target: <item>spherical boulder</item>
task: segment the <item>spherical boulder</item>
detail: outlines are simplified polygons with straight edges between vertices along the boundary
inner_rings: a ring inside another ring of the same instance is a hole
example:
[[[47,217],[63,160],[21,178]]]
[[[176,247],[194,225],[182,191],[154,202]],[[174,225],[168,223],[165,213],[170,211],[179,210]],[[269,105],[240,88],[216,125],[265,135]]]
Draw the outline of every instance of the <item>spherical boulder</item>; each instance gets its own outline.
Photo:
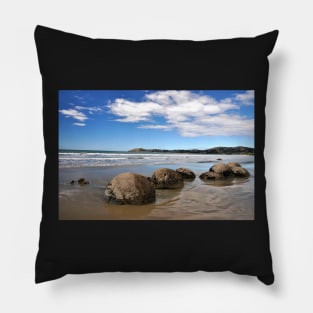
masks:
[[[244,168],[240,166],[235,166],[237,167],[232,167],[231,169],[235,177],[249,177],[250,175],[250,174],[247,169]]]
[[[233,171],[232,173],[231,167],[224,163],[217,163],[211,167],[209,171],[214,172],[214,173],[222,175],[224,177],[234,176],[233,175]]]
[[[123,173],[114,177],[105,188],[104,196],[106,201],[109,203],[126,204],[133,204],[137,205],[151,203],[155,201],[155,189],[153,183],[145,176],[133,173]]]
[[[194,172],[189,169],[185,168],[180,168],[176,169],[176,172],[180,174],[185,179],[194,179],[196,176]]]
[[[183,181],[183,176],[177,172],[171,169],[165,168],[161,168],[154,171],[154,172],[151,178],[151,179],[154,184],[156,189],[174,189],[183,187],[184,182]]]
[[[204,180],[211,180],[222,179],[225,177],[222,175],[211,171],[207,171],[209,172],[202,173],[199,177]]]

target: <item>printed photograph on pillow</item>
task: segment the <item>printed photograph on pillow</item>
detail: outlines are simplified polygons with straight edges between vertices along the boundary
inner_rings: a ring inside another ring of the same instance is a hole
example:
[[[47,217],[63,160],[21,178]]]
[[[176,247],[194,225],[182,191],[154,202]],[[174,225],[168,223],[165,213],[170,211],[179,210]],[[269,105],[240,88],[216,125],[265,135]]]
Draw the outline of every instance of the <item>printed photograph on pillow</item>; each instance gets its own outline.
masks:
[[[254,111],[254,90],[59,90],[58,96],[59,142],[59,205],[58,212],[59,220],[255,220],[254,141],[255,120]]]

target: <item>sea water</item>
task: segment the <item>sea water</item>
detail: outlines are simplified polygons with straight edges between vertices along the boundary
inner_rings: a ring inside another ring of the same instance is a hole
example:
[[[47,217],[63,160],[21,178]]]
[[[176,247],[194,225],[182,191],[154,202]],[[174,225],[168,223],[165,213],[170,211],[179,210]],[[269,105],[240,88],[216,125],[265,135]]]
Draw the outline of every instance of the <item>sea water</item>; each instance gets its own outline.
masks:
[[[244,155],[223,155],[201,154],[166,153],[136,153],[119,151],[91,151],[83,150],[79,151],[69,150],[61,150],[59,153],[59,167],[62,168],[85,167],[108,167],[121,166],[144,165],[153,165],[189,163],[213,163],[220,159],[224,162],[238,162],[242,164],[250,164],[254,162],[254,156]]]

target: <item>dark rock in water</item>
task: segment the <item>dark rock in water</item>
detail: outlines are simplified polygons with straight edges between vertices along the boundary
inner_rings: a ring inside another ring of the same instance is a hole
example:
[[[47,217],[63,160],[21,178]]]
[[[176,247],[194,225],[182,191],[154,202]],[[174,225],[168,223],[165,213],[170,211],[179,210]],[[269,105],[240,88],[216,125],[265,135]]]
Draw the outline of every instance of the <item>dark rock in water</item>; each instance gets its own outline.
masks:
[[[221,163],[217,163],[211,167],[209,171],[214,172],[214,173],[219,174],[225,177],[233,176],[233,173],[231,169],[227,164]]]
[[[223,163],[217,163],[211,167],[209,171],[201,174],[200,177],[202,179],[206,180],[210,180],[225,179],[225,178],[234,176],[234,175],[230,167],[227,165]]]
[[[241,167],[241,164],[237,162],[231,162],[227,164],[230,168],[237,167]]]
[[[137,205],[151,203],[155,201],[155,189],[153,183],[146,178],[145,176],[133,173],[123,173],[114,177],[109,183],[106,187],[104,194],[105,199],[108,203],[113,202],[119,204],[132,204]]]
[[[229,178],[234,177],[248,177],[250,176],[249,172],[238,163],[236,162],[231,162],[227,164],[222,163],[218,163],[211,167],[209,171],[201,174],[199,178],[206,180],[213,180]]]
[[[216,160],[223,160],[221,158],[217,158]]]
[[[75,181],[73,179],[70,183],[71,185],[75,184]]]
[[[215,161],[208,160],[206,161],[199,161],[196,163],[210,163]]]
[[[217,173],[211,172],[213,171],[207,171],[209,172],[202,173],[199,177],[204,180],[212,180],[223,179],[226,178],[222,175]]]
[[[85,180],[84,178],[80,178],[79,180],[78,178],[78,183],[81,184],[83,184]]]
[[[250,175],[250,173],[246,169],[242,167],[240,163],[236,162],[231,162],[227,164],[231,169],[234,175],[234,176],[239,177],[249,177]]]
[[[185,168],[180,168],[176,169],[176,172],[182,175],[184,177],[182,178],[189,179],[194,179],[196,176],[194,172],[189,169]]]
[[[87,181],[83,178],[79,178],[81,179],[78,179],[78,184],[83,185],[89,184],[89,181]]]
[[[184,182],[183,181],[183,176],[171,169],[164,168],[160,168],[155,171],[152,176],[152,180],[154,184],[156,189],[174,189],[183,187]]]
[[[237,167],[232,167],[231,169],[235,177],[249,177],[250,175],[250,173],[244,168],[240,166],[235,166]]]

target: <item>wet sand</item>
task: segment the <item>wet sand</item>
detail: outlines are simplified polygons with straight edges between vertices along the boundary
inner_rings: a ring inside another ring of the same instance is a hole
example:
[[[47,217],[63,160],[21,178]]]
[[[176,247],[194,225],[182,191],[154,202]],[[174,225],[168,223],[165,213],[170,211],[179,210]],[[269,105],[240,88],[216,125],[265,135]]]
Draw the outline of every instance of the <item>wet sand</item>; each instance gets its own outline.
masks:
[[[148,165],[141,165],[128,167],[92,168],[59,168],[59,219],[64,220],[254,220],[254,163],[243,164],[249,171],[251,176],[245,179],[236,178],[213,182],[202,181],[198,176],[209,169],[212,164],[198,163],[178,164]],[[156,190],[156,202],[148,205],[117,205],[105,203],[103,195],[105,186],[115,175],[125,172],[133,172],[151,177],[154,169],[164,167],[175,169],[179,167],[188,167],[198,175],[194,181],[185,181],[183,188],[175,190]],[[77,180],[83,177],[91,183],[83,186],[70,184],[70,180]]]

